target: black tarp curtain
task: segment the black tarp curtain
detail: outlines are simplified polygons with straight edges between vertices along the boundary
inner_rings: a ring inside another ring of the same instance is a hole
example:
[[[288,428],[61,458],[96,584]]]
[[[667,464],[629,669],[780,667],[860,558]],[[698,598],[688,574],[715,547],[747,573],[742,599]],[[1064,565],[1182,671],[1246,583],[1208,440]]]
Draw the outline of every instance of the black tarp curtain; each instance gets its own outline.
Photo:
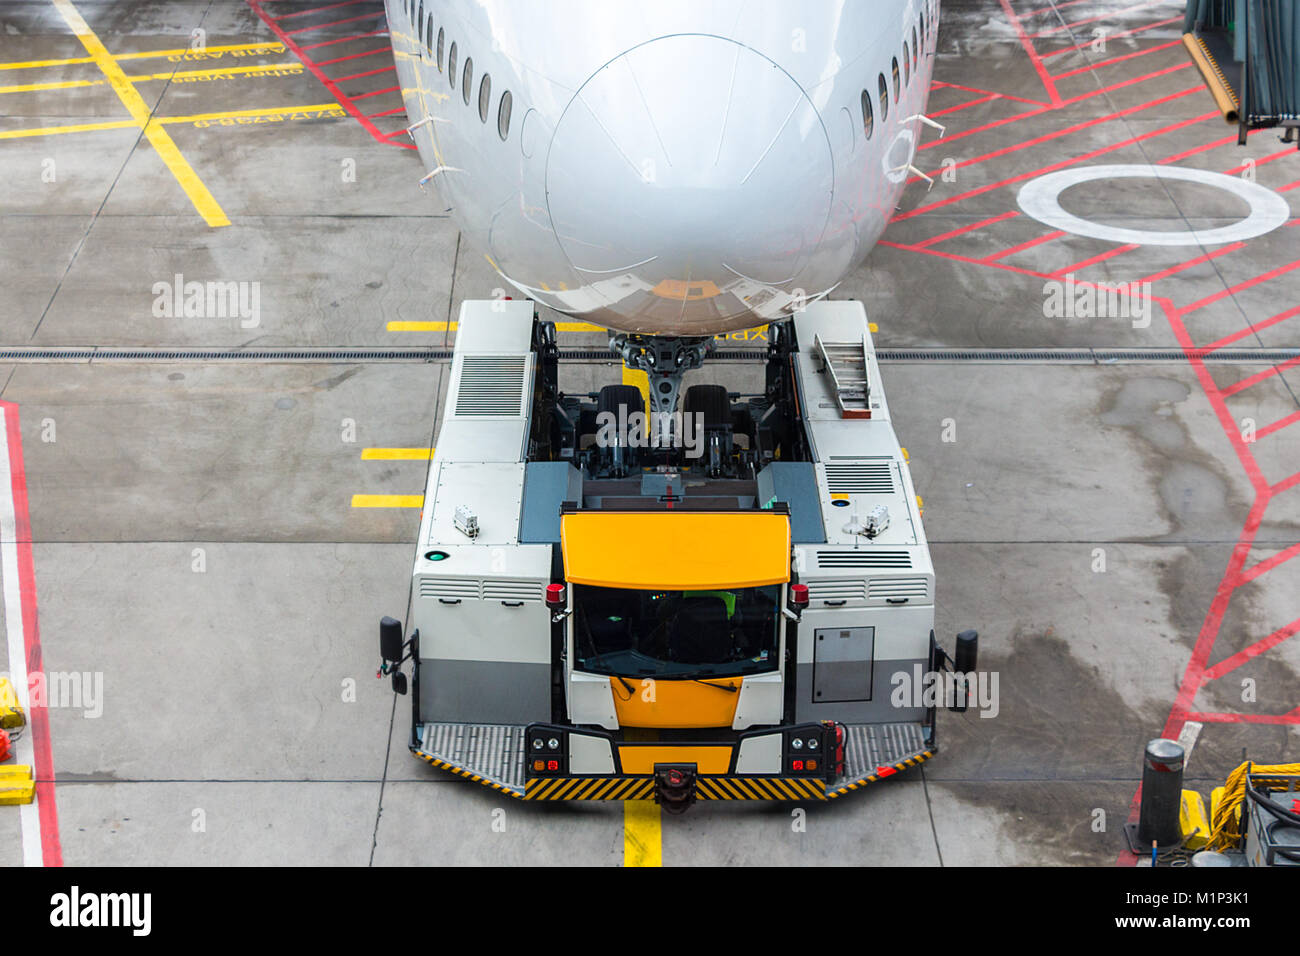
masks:
[[[1249,114],[1253,117],[1276,119],[1300,119],[1300,2],[1296,0],[1188,0],[1184,32],[1208,31],[1230,29],[1233,35],[1234,55],[1239,62],[1245,62],[1248,42],[1250,46],[1250,69],[1248,77]]]

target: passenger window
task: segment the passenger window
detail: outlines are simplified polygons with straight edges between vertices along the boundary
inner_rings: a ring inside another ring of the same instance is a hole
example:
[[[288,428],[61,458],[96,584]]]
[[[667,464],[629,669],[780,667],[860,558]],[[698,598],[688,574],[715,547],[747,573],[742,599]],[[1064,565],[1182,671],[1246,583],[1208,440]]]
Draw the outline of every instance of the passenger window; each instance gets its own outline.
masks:
[[[904,85],[910,85],[910,61],[907,41],[905,38],[903,46],[903,63]]]
[[[443,69],[444,39],[444,29],[439,27],[436,43],[436,60],[437,68],[440,73]]]
[[[507,139],[510,125],[512,106],[512,94],[507,90],[502,94],[499,106],[497,122],[499,136],[504,141]]]
[[[900,65],[897,58],[893,58],[892,63],[893,95],[895,103],[897,103],[900,95],[901,89],[900,82],[901,78],[900,73]]]
[[[917,60],[918,52],[917,48],[918,44],[918,36],[916,27],[913,25],[912,34],[912,65],[914,70],[917,65]]]
[[[431,16],[426,23],[425,28],[425,34],[424,53],[426,58],[431,59],[433,55],[433,24]]]
[[[486,123],[488,115],[490,103],[490,78],[489,74],[484,74],[480,82],[478,108],[481,122]]]
[[[462,93],[465,104],[469,104],[471,95],[472,79],[472,58],[466,57],[464,65],[464,71],[462,79]]]
[[[887,121],[888,116],[889,106],[888,89],[886,80],[883,74],[879,74],[879,97],[881,116],[881,122]]]
[[[456,84],[457,56],[457,44],[453,41],[448,52],[448,77],[450,86],[454,89]]]
[[[863,90],[861,96],[862,119],[865,138],[869,140],[872,136],[874,125],[874,119],[871,98],[867,90]]]

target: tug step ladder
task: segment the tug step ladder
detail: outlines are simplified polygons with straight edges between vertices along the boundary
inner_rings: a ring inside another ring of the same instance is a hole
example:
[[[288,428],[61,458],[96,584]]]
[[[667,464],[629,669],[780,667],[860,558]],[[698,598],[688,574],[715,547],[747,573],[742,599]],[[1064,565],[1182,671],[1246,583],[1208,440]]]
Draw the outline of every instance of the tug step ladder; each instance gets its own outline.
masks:
[[[824,342],[819,334],[814,336],[814,353],[822,362],[822,369],[827,375],[842,418],[851,419],[870,418],[870,388],[868,378],[868,362],[867,345],[865,337],[855,342]]]

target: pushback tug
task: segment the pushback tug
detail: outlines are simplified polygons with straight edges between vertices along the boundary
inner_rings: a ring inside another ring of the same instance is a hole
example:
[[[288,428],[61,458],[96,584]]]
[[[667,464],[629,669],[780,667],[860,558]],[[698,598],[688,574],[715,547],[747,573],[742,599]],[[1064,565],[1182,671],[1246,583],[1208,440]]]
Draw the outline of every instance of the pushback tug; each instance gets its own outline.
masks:
[[[936,705],[890,699],[896,674],[974,671],[978,637],[972,630],[958,635],[954,657],[937,645],[934,628],[935,577],[908,463],[894,433],[864,308],[856,301],[819,301],[769,329],[764,392],[748,398],[707,383],[680,390],[684,371],[702,367],[711,339],[615,335],[610,346],[630,367],[648,373],[649,393],[614,383],[586,396],[561,393],[555,332],[528,301],[465,301],[459,316],[446,412],[432,458],[412,576],[409,638],[393,617],[380,622],[381,670],[400,694],[409,690],[401,665],[411,660],[411,751],[431,764],[522,800],[654,800],[677,812],[697,799],[797,801],[834,799],[922,762],[937,752]],[[643,420],[664,441],[641,441],[620,423]],[[700,422],[703,441],[692,448],[672,437]]]

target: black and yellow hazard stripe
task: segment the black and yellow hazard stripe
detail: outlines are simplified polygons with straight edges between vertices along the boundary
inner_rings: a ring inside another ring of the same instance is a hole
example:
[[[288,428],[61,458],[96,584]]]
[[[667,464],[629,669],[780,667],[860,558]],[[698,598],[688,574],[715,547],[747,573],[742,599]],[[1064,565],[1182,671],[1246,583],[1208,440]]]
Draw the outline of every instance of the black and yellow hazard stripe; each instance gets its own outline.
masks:
[[[885,777],[892,776],[894,772],[901,771],[911,767],[916,766],[933,756],[934,751],[930,750],[916,754],[892,765],[891,772],[887,773],[881,773],[882,768],[878,768],[876,773],[847,784],[843,784],[826,793],[826,799],[834,799],[850,792],[858,790]]]
[[[704,776],[697,779],[696,794],[699,799],[730,800],[762,800],[781,801],[804,800],[824,800],[826,796],[826,783],[821,779],[726,777],[716,777]]]
[[[567,778],[536,778],[526,781],[523,799],[552,801],[567,800],[652,800],[654,793],[654,778],[614,777],[584,778]]]
[[[449,771],[498,792],[521,799],[525,795],[512,788],[447,762],[431,756],[426,753],[412,749],[415,754],[437,768]]]
[[[624,801],[653,799],[655,781],[650,777],[601,777],[597,778],[537,778],[526,781],[524,799],[544,801],[586,800]],[[696,794],[699,799],[720,800],[758,800],[773,801],[824,800],[827,796],[825,782],[817,779],[702,776],[696,779]]]

